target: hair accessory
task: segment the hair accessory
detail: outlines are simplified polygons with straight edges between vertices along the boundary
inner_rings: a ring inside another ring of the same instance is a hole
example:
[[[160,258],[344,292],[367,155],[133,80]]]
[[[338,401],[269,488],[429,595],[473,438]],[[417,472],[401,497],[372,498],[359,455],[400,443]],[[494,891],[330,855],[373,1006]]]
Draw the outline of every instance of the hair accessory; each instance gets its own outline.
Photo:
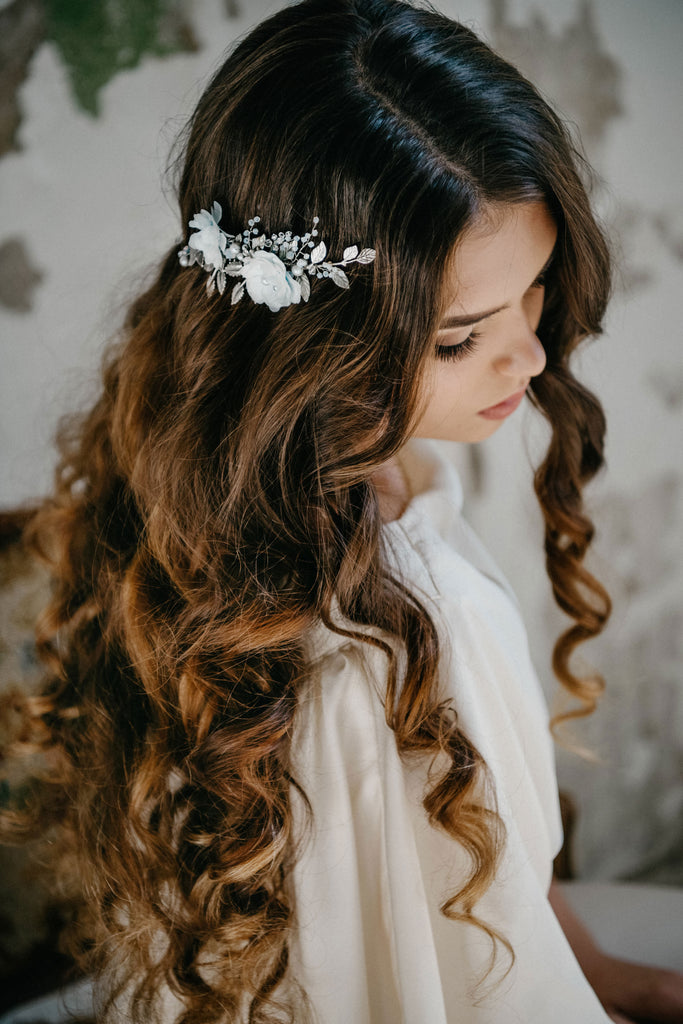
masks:
[[[221,295],[225,292],[228,277],[243,277],[232,289],[231,304],[239,302],[246,291],[255,303],[266,304],[272,312],[310,298],[310,277],[328,278],[343,289],[349,289],[349,279],[342,268],[352,263],[369,264],[376,258],[376,251],[368,247],[359,251],[356,245],[344,249],[342,261],[332,263],[325,260],[327,249],[323,240],[316,243],[318,217],[314,217],[312,230],[300,237],[289,231],[276,233],[268,237],[255,226],[261,221],[258,216],[249,220],[248,225],[240,234],[230,235],[219,226],[222,213],[221,205],[214,201],[211,213],[203,209],[189,221],[189,226],[197,229],[190,237],[187,245],[177,253],[183,268],[198,264],[211,275],[207,283],[209,295],[217,288]]]

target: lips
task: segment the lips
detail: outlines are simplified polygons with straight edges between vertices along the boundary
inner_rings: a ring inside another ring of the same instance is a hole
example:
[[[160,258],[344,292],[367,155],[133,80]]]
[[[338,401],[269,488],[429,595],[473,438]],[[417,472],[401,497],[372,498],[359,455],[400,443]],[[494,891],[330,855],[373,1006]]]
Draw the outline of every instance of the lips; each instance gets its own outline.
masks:
[[[479,415],[487,419],[502,419],[512,414],[520,405],[526,393],[526,386],[503,401],[485,409],[479,412]]]

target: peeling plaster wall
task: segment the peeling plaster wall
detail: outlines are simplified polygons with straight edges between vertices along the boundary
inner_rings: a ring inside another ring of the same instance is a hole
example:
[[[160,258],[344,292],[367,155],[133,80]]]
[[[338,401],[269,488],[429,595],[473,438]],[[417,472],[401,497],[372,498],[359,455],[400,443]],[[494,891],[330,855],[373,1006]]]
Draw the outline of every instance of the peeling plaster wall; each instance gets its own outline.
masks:
[[[588,499],[598,527],[593,564],[616,598],[613,624],[585,654],[608,678],[607,698],[591,722],[574,727],[575,740],[595,751],[597,764],[560,752],[560,781],[579,801],[578,866],[584,877],[634,877],[683,884],[683,649],[683,465],[683,366],[679,307],[683,253],[680,109],[683,5],[675,0],[435,0],[442,11],[470,23],[527,73],[581,131],[587,154],[598,170],[595,199],[614,239],[621,272],[605,335],[580,356],[581,373],[605,403],[609,424],[608,471],[591,489]],[[0,2],[0,27],[15,32],[16,45],[0,47],[0,141],[6,151],[0,162],[0,507],[11,508],[48,488],[54,458],[50,440],[60,412],[89,403],[103,345],[153,261],[179,238],[172,197],[164,195],[162,175],[170,145],[227,45],[280,4],[277,0],[188,0],[147,5],[159,20],[138,26],[135,45],[119,36],[88,107],[59,24],[60,3]],[[525,610],[536,660],[551,698],[556,691],[547,666],[553,637],[563,623],[550,598],[540,551],[541,523],[530,488],[531,468],[543,446],[544,430],[529,410],[520,413],[484,446],[452,449],[467,484],[469,515],[512,579]],[[133,0],[91,6],[132,18]]]

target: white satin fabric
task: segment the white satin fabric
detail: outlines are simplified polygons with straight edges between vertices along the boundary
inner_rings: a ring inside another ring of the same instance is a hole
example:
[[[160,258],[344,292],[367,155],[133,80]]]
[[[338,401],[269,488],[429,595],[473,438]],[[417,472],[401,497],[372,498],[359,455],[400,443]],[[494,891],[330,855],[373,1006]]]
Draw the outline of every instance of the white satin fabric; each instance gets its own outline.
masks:
[[[475,908],[478,915],[511,941],[516,958],[510,973],[497,985],[510,961],[502,948],[494,970],[479,989],[474,988],[489,964],[491,943],[477,927],[446,919],[437,908],[466,878],[468,861],[457,842],[429,825],[420,801],[426,784],[426,763],[403,764],[384,718],[382,700],[387,658],[380,652],[319,627],[311,636],[311,653],[317,667],[300,709],[294,743],[296,776],[311,803],[314,818],[293,873],[298,925],[291,945],[292,969],[311,1001],[318,1024],[603,1024],[609,1020],[582,974],[547,899],[553,859],[563,840],[546,703],[530,660],[526,634],[515,597],[493,561],[461,516],[462,494],[456,472],[433,441],[414,443],[402,460],[415,495],[401,517],[383,528],[395,569],[428,606],[440,628],[444,651],[441,684],[457,711],[461,725],[489,765],[507,838],[497,879]]]

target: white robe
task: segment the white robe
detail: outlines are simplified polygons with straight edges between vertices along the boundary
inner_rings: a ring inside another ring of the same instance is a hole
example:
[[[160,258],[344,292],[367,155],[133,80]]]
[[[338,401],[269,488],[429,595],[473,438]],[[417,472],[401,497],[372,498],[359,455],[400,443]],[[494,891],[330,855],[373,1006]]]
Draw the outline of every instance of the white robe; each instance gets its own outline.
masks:
[[[608,1018],[583,975],[547,900],[553,859],[563,841],[546,701],[530,661],[526,634],[515,597],[492,560],[461,516],[462,494],[456,472],[434,442],[409,446],[402,460],[415,494],[403,516],[384,527],[395,569],[429,607],[439,627],[443,649],[441,685],[457,710],[460,725],[489,765],[508,838],[496,880],[474,911],[509,940],[517,957],[510,973],[496,986],[509,961],[505,950],[483,987],[474,989],[489,963],[490,942],[475,926],[446,919],[437,908],[462,882],[468,863],[457,842],[429,825],[421,803],[426,781],[424,763],[403,764],[384,716],[382,693],[386,678],[386,657],[356,641],[349,642],[321,626],[311,633],[309,653],[316,667],[297,713],[294,742],[294,772],[313,808],[313,825],[292,874],[297,924],[290,943],[291,973],[306,991],[318,1024],[607,1024]],[[40,1010],[44,1019],[66,1021],[59,996],[9,1014],[0,1024],[19,1024]],[[162,1021],[173,1021],[182,1007],[167,989],[159,993]],[[67,997],[67,1005],[88,1006],[91,991],[87,981]]]
[[[415,494],[401,518],[384,526],[396,568],[434,614],[444,647],[441,688],[452,699],[460,724],[489,765],[507,838],[497,878],[474,911],[509,940],[517,957],[509,974],[496,986],[510,960],[502,948],[494,971],[479,989],[474,988],[489,964],[490,941],[476,926],[447,919],[439,911],[440,904],[461,885],[469,864],[458,842],[429,825],[421,803],[426,781],[424,762],[406,766],[399,757],[393,733],[385,723],[382,699],[387,661],[382,653],[318,627],[311,636],[310,654],[317,666],[300,708],[294,742],[296,775],[312,805],[314,824],[293,873],[297,926],[291,946],[293,971],[308,994],[320,1024],[603,1024],[609,1020],[581,971],[547,899],[553,859],[563,840],[547,707],[529,656],[527,637],[515,597],[493,561],[461,516],[462,494],[456,472],[434,443],[419,443],[402,460]]]

